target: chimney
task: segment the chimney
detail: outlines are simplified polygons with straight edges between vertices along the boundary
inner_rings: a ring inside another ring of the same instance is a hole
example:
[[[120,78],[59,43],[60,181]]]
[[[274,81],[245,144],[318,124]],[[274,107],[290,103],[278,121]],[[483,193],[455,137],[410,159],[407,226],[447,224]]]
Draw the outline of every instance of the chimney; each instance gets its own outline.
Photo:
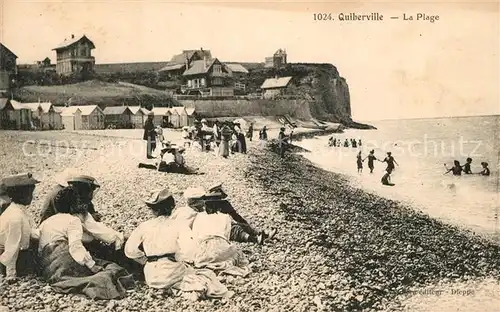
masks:
[[[205,54],[204,59],[204,68],[208,67],[207,66],[207,58]]]
[[[74,39],[74,34],[71,34],[71,39]]]

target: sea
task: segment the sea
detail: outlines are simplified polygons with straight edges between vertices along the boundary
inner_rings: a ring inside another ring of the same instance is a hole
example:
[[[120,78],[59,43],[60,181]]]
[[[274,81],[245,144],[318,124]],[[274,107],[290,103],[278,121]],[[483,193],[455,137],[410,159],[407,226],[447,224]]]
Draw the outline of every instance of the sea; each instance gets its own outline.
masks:
[[[411,206],[415,209],[448,223],[482,234],[500,241],[500,224],[498,218],[500,207],[499,161],[500,157],[500,115],[490,116],[373,121],[367,123],[375,126],[378,130],[361,130],[349,129],[340,134],[303,140],[293,143],[311,151],[302,155],[323,169],[348,175],[353,186],[361,188],[384,197],[399,201]],[[357,171],[356,156],[360,150],[364,159],[373,148],[378,159],[383,160],[387,152],[391,152],[399,165],[391,175],[391,181],[395,186],[383,186],[380,181],[387,164],[375,161],[375,169],[371,175],[366,159],[361,174]],[[481,162],[488,162],[491,173],[489,177],[474,174],[470,175],[454,176],[450,173],[446,174],[445,164],[451,169],[454,160],[458,160],[463,165],[468,157],[472,158],[472,172],[476,173],[482,171]],[[357,147],[343,147],[344,139],[361,140],[362,145]],[[331,136],[341,141],[342,147],[330,147],[327,142]]]

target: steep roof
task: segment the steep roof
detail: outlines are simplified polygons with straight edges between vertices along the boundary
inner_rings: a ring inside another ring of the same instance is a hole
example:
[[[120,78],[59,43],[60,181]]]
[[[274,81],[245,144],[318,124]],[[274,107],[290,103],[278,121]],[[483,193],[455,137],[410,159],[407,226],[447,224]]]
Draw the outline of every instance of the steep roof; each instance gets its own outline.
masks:
[[[232,72],[241,73],[249,73],[247,69],[240,64],[226,64],[226,65]]]
[[[8,104],[9,100],[8,98],[0,98],[0,110],[4,109],[7,104]]]
[[[54,111],[57,113],[62,113],[64,108],[65,107],[53,106],[54,107]]]
[[[8,53],[9,53],[17,59],[18,58],[11,50],[7,48],[4,44],[0,43],[0,51],[2,50],[7,52]]]
[[[195,108],[186,108],[186,112],[188,116],[190,116],[194,114],[195,112]]]
[[[170,112],[168,107],[154,107],[152,110],[152,112],[155,114],[153,115],[163,116]]]
[[[261,87],[261,89],[283,88],[287,87],[290,82],[292,78],[293,77],[282,77],[278,78],[269,78],[265,80]]]
[[[95,47],[94,43],[84,35],[80,36],[82,37],[75,37],[68,40],[66,39],[55,48],[51,50],[57,50],[55,51],[62,49],[67,48],[78,42],[82,40],[84,40],[90,43],[91,44],[91,48],[94,49]]]
[[[120,115],[124,114],[128,111],[130,113],[132,113],[128,106],[112,106],[110,107],[106,107],[103,111],[105,115]]]
[[[170,60],[169,65],[180,64],[185,64],[187,58],[189,61],[195,53],[199,53],[197,54],[202,58],[206,57],[211,60],[212,56],[210,50],[185,50],[181,53],[173,56]]]
[[[49,113],[51,106],[52,108],[52,103],[48,102],[39,102],[35,103],[23,103],[24,106],[28,108],[33,112],[37,111],[40,107],[42,109],[43,113]]]
[[[29,110],[30,108],[17,101],[13,100],[11,100],[10,103],[11,103],[13,108],[15,109],[13,110],[18,110],[27,109]]]
[[[78,110],[81,114],[81,110],[78,107],[74,106],[69,106],[71,107],[66,107],[62,108],[61,116],[73,116]]]
[[[151,112],[145,108],[141,108],[141,111],[145,114],[143,115],[147,115]]]
[[[133,115],[135,115],[139,113],[141,114],[145,114],[145,111],[139,106],[128,106],[129,109]]]
[[[181,114],[187,111],[185,110],[184,106],[180,106],[178,107],[173,107],[172,106],[171,111],[176,111],[176,113],[180,115]]]
[[[205,61],[206,60],[199,60],[192,62],[190,68],[186,70],[183,74],[183,76],[202,74],[206,74],[217,59],[216,58]]]
[[[76,108],[81,110],[82,116],[87,116],[91,114],[96,109],[97,109],[102,112],[102,110],[96,105],[79,105],[77,106],[71,106],[68,108]]]
[[[164,67],[159,70],[160,72],[165,71],[169,71],[182,69],[185,65],[186,64],[168,64],[168,65]]]

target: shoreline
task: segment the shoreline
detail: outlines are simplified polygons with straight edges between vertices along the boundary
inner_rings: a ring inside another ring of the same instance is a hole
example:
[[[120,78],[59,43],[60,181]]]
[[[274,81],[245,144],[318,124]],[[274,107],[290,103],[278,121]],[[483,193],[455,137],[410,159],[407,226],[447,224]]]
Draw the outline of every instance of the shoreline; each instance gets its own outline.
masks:
[[[429,286],[442,281],[463,282],[487,277],[500,278],[500,246],[489,240],[457,227],[443,223],[398,202],[375,195],[349,185],[348,177],[318,168],[310,161],[292,152],[282,160],[274,152],[256,154],[247,174],[249,179],[269,190],[269,196],[280,202],[281,210],[287,220],[304,225],[297,243],[322,254],[326,261],[325,265],[340,282],[322,293],[327,310],[386,309],[390,306],[394,309],[401,309],[396,298],[409,293],[411,288]],[[268,167],[257,165],[266,163]]]
[[[0,284],[0,303],[18,311],[50,309],[60,311],[101,311],[108,308],[118,311],[250,311],[272,310],[283,311],[338,311],[366,309],[382,310],[396,306],[400,295],[414,287],[427,286],[449,274],[468,275],[474,277],[492,276],[497,279],[500,275],[500,252],[497,246],[427,217],[420,216],[407,207],[348,186],[347,177],[319,169],[300,155],[288,154],[284,163],[273,151],[273,141],[263,149],[257,140],[249,143],[248,155],[235,154],[226,159],[188,148],[186,155],[187,165],[202,169],[203,175],[162,174],[156,171],[137,168],[137,163],[144,160],[143,153],[126,154],[131,149],[144,149],[143,141],[131,139],[136,134],[116,130],[102,131],[102,136],[82,136],[78,133],[47,132],[36,135],[36,140],[63,141],[75,141],[77,147],[86,142],[97,150],[78,149],[64,157],[58,158],[48,153],[34,157],[21,154],[19,140],[33,138],[28,132],[18,136],[0,134],[0,142],[12,145],[4,153],[0,170],[5,173],[10,168],[21,170],[27,168],[41,175],[42,181],[35,191],[35,201],[28,209],[36,222],[45,196],[52,188],[59,172],[67,166],[89,169],[100,183],[102,188],[95,198],[96,209],[104,215],[104,223],[127,234],[141,222],[150,218],[151,213],[142,201],[153,189],[169,187],[174,194],[178,205],[186,204],[179,194],[188,187],[195,185],[207,187],[221,181],[235,209],[257,229],[278,228],[278,233],[274,240],[263,245],[235,243],[247,255],[251,263],[252,273],[248,278],[223,277],[223,283],[236,293],[232,299],[193,302],[183,297],[173,297],[160,290],[150,289],[141,284],[122,300],[94,301],[79,295],[63,295],[54,293],[48,285],[37,278],[27,277],[12,285]],[[328,132],[305,129],[298,132],[294,140],[309,136],[309,132],[317,132],[314,136],[330,134]],[[174,140],[181,133],[165,131],[165,136]],[[113,144],[107,134],[117,138]],[[468,280],[450,276],[449,280]],[[271,132],[268,137],[275,138],[277,133]],[[384,235],[377,229],[386,227]],[[35,288],[38,292],[35,297],[31,293]],[[407,248],[408,241],[415,245]],[[292,151],[302,151],[297,146]]]

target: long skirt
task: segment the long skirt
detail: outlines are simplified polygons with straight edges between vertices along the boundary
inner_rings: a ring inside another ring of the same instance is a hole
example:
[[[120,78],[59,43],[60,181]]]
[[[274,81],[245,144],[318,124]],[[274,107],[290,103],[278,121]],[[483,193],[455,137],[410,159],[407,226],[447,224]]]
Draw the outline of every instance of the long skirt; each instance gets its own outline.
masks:
[[[246,153],[247,152],[246,143],[245,135],[243,133],[239,133],[237,137],[238,147],[238,152],[242,153]]]
[[[40,255],[41,272],[43,277],[52,287],[56,292],[65,293],[82,293],[93,299],[116,299],[124,297],[127,289],[132,289],[135,285],[134,279],[126,270],[115,263],[95,258],[96,265],[102,266],[103,270],[94,274],[88,268],[77,263],[71,256],[69,252],[69,246],[67,241],[56,241],[44,247]]]
[[[153,288],[171,288],[186,292],[196,292],[204,294],[208,297],[213,298],[221,298],[229,295],[228,290],[217,278],[214,272],[208,269],[196,269],[186,263],[182,262],[173,261],[167,258],[163,258],[153,262],[148,261],[144,267],[144,273],[147,285]]]
[[[219,149],[219,155],[223,157],[228,157],[229,155],[229,142],[227,140],[223,140],[220,142]]]
[[[249,263],[244,254],[233,245],[225,238],[218,236],[210,236],[203,239],[199,242],[196,250],[194,253],[194,264],[195,268],[207,268],[221,273],[246,277],[250,272],[248,265]]]

